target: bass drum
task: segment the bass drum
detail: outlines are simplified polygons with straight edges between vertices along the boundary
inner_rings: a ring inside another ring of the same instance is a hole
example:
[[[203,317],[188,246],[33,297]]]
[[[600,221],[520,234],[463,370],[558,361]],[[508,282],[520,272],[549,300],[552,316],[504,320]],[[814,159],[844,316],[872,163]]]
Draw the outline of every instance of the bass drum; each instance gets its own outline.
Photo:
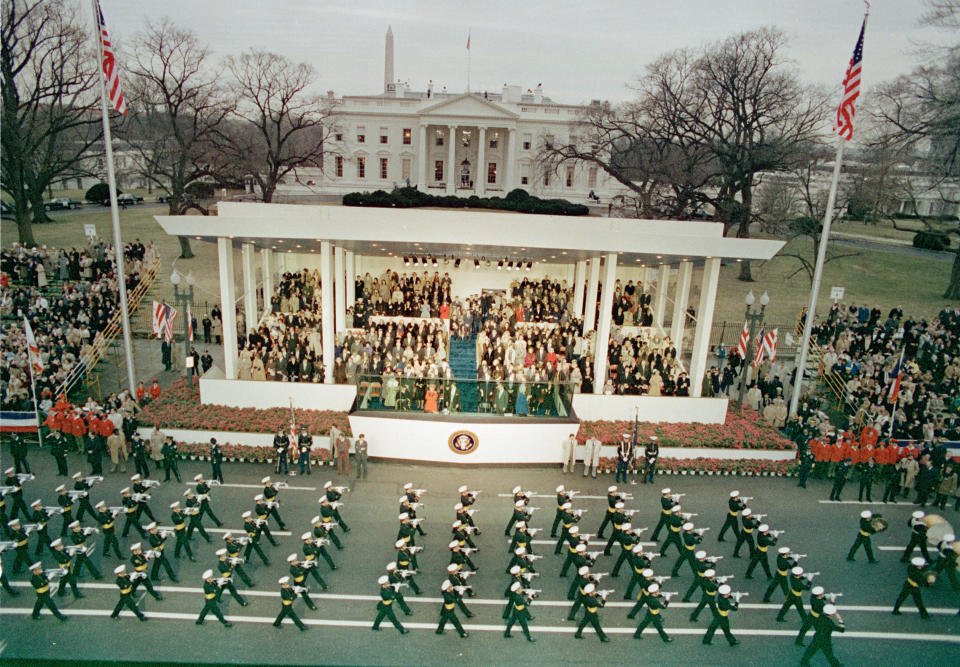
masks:
[[[942,516],[934,514],[924,516],[923,521],[927,526],[927,536],[928,544],[932,545],[936,545],[943,540],[946,535],[956,534],[951,526]]]

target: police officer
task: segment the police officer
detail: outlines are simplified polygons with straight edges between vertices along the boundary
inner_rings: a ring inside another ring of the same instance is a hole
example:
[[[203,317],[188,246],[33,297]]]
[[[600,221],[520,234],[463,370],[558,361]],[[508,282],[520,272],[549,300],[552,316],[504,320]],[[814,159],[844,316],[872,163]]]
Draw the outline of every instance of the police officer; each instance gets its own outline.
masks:
[[[435,633],[438,634],[443,634],[447,622],[450,622],[458,632],[461,638],[465,638],[470,635],[463,629],[462,625],[456,615],[455,609],[460,595],[447,578],[441,584],[441,591],[442,597],[439,623]]]
[[[924,521],[925,513],[919,510],[912,513],[911,518],[908,522],[911,532],[910,540],[901,558],[902,563],[908,562],[915,548],[919,548],[925,560],[930,563],[931,559],[927,547],[927,525]]]
[[[633,636],[636,639],[642,639],[643,630],[652,623],[663,641],[668,644],[674,640],[664,631],[661,615],[661,611],[668,606],[668,601],[664,596],[660,595],[660,589],[658,584],[654,583],[647,588],[647,595],[646,599],[647,611],[645,618],[640,622]]]
[[[718,589],[718,595],[716,609],[706,633],[703,638],[702,643],[707,645],[712,644],[712,639],[718,628],[722,631],[730,646],[739,645],[739,640],[734,637],[730,629],[729,618],[730,612],[738,609],[738,602],[732,598],[732,590],[729,585],[723,584]]]
[[[385,575],[378,578],[378,583],[380,586],[380,600],[377,605],[377,614],[371,630],[379,631],[381,622],[384,618],[388,618],[397,630],[402,634],[408,634],[410,631],[403,627],[397,618],[392,606],[395,600],[399,603],[399,587],[391,583],[389,576]]]
[[[187,517],[182,511],[179,502],[170,503],[171,515],[171,521],[173,525],[176,540],[175,545],[174,557],[179,559],[181,550],[185,550],[187,556],[191,562],[196,562],[187,535],[186,524],[187,526]]]
[[[871,540],[871,536],[874,531],[872,524],[874,516],[872,512],[868,510],[864,510],[860,515],[858,534],[854,543],[848,553],[847,558],[848,561],[854,561],[857,550],[862,546],[866,552],[869,563],[876,563],[878,562],[874,555]]]
[[[219,608],[218,602],[220,589],[214,577],[214,570],[208,569],[202,575],[203,585],[204,605],[196,622],[197,625],[204,625],[206,614],[211,613],[215,615],[225,627],[232,627],[232,623],[226,620]]]
[[[792,607],[796,608],[802,622],[806,617],[802,602],[802,592],[811,588],[810,581],[804,575],[803,568],[796,566],[791,569],[788,581],[788,593],[776,617],[777,622],[784,622],[787,611]]]
[[[35,620],[39,619],[41,607],[45,606],[61,621],[66,621],[66,618],[58,609],[50,595],[50,582],[44,572],[42,562],[35,562],[28,567],[32,573],[31,582],[37,597],[32,612],[31,617]]]
[[[217,599],[218,603],[224,589],[228,590],[236,601],[243,607],[249,605],[237,590],[232,578],[234,567],[229,559],[227,548],[221,548],[215,552],[218,558],[217,569],[220,575],[220,579],[224,581],[219,591]]]
[[[222,450],[217,442],[216,438],[211,438],[210,443],[210,452],[209,450],[211,465],[211,479],[223,483],[222,465],[224,456]]]
[[[111,618],[118,619],[121,610],[126,606],[141,622],[145,622],[148,618],[142,613],[133,599],[133,595],[136,588],[126,571],[126,566],[122,564],[114,569],[114,573],[117,577],[115,582],[120,592],[120,598],[110,615]]]
[[[756,547],[750,555],[750,561],[746,571],[746,579],[753,579],[753,572],[757,565],[761,566],[768,580],[772,577],[768,560],[768,551],[770,547],[775,545],[777,541],[777,537],[771,534],[771,530],[768,524],[760,524],[757,529],[758,533]]]
[[[718,542],[725,542],[724,536],[728,530],[732,530],[735,536],[739,535],[739,512],[745,508],[746,504],[741,498],[738,490],[734,490],[730,492],[728,500],[728,511],[723,525],[718,535]]]
[[[163,596],[154,589],[147,572],[149,562],[143,552],[141,543],[137,542],[130,546],[131,556],[130,561],[135,572],[130,576],[135,590],[142,583],[149,594],[156,600],[162,600]]]
[[[211,491],[211,487],[205,481],[201,473],[193,477],[196,483],[195,490],[197,498],[200,503],[200,512],[197,518],[199,522],[205,514],[210,516],[217,527],[222,527],[222,523],[214,513],[210,504],[209,495]]]
[[[908,596],[912,598],[920,613],[921,619],[928,619],[930,616],[924,604],[920,591],[920,587],[924,580],[926,569],[927,561],[920,557],[915,557],[911,561],[907,569],[907,576],[893,609],[893,615],[901,615],[900,607]]]
[[[845,632],[845,626],[842,621],[835,606],[827,603],[823,608],[823,614],[815,620],[814,625],[815,634],[813,641],[804,653],[800,665],[810,665],[809,661],[818,650],[822,650],[832,667],[837,667],[841,664],[834,656],[832,648],[832,635],[833,631]]]
[[[595,585],[591,583],[584,586],[583,605],[585,612],[581,620],[574,637],[578,639],[582,639],[582,633],[587,624],[591,625],[597,634],[601,642],[609,642],[609,639],[603,630],[600,624],[598,612],[599,608],[605,606],[605,601],[596,591]]]
[[[528,625],[528,620],[530,617],[530,613],[528,609],[532,598],[528,595],[519,582],[513,582],[510,587],[510,599],[511,611],[503,637],[510,638],[512,629],[515,623],[519,623],[526,638],[531,642],[537,641],[531,636]]]

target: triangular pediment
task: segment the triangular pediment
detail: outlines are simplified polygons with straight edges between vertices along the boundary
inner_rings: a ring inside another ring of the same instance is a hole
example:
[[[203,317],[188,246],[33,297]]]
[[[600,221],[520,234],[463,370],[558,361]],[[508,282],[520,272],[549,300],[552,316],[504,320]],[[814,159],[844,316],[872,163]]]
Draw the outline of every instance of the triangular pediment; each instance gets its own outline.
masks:
[[[425,116],[464,117],[499,119],[517,119],[518,115],[500,105],[473,94],[466,93],[457,97],[439,102],[422,110],[420,115]]]

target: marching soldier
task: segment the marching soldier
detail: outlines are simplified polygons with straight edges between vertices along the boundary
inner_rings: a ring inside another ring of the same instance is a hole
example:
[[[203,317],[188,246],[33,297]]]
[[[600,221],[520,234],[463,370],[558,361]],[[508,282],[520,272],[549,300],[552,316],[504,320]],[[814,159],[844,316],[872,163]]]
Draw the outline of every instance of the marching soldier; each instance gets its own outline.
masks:
[[[480,530],[476,525],[472,517],[473,514],[476,510],[466,507],[461,503],[457,503],[454,507],[456,516],[456,520],[461,522],[464,526],[469,527],[469,532],[473,532],[478,535],[482,534]]]
[[[825,590],[822,586],[814,586],[810,592],[810,608],[809,613],[804,619],[795,641],[796,646],[804,646],[804,641],[807,631],[814,626],[816,621],[820,617],[827,602]]]
[[[712,644],[712,639],[718,628],[722,631],[730,646],[739,645],[739,640],[734,637],[730,630],[729,617],[730,612],[738,609],[738,602],[731,597],[732,590],[729,585],[723,584],[718,589],[718,595],[716,609],[715,613],[704,637],[702,643],[708,645]]]
[[[796,566],[791,569],[788,581],[788,593],[776,617],[777,622],[784,622],[786,613],[792,607],[796,607],[802,622],[806,617],[802,602],[802,595],[804,590],[808,590],[811,586],[808,577],[804,576],[803,568]]]
[[[403,540],[397,540],[395,547],[397,551],[397,565],[399,569],[411,573],[404,576],[414,594],[419,595],[421,590],[413,577],[413,573],[417,570],[415,555],[411,553],[410,548]]]
[[[823,614],[815,620],[814,625],[815,634],[813,641],[804,653],[800,665],[809,665],[809,661],[818,650],[822,650],[832,667],[837,667],[841,664],[834,656],[832,648],[832,635],[833,631],[845,632],[845,626],[835,606],[827,603],[823,608]]]
[[[14,519],[22,512],[24,520],[29,520],[30,513],[23,499],[23,491],[22,484],[15,468],[11,467],[5,471],[6,477],[3,485],[7,487],[12,487],[13,490],[4,495],[11,500],[9,516]]]
[[[527,553],[525,548],[521,547],[517,547],[507,567],[506,572],[508,572],[513,565],[519,565],[521,569],[521,572],[527,572],[536,573],[536,570],[533,565],[533,561]]]
[[[223,537],[226,549],[228,553],[228,557],[234,562],[233,569],[248,588],[252,588],[254,584],[248,576],[239,561],[243,560],[242,551],[242,545],[233,537],[232,533],[227,532]]]
[[[226,627],[232,627],[233,624],[225,619],[219,608],[218,600],[219,598],[220,588],[214,577],[214,572],[211,568],[202,573],[203,584],[204,606],[196,622],[197,625],[204,625],[206,615],[211,612]]]
[[[689,563],[691,571],[696,575],[697,567],[695,556],[696,547],[702,540],[701,536],[694,531],[694,524],[688,521],[682,525],[682,533],[681,538],[683,547],[671,571],[671,576],[675,577],[679,576],[679,569],[685,563]]]
[[[584,638],[582,633],[587,624],[591,625],[597,634],[601,642],[609,642],[609,639],[604,632],[600,624],[598,613],[598,608],[605,606],[605,601],[596,591],[595,585],[591,583],[584,586],[583,605],[585,612],[581,620],[574,637],[580,639]]]
[[[868,561],[873,564],[878,562],[874,555],[871,540],[871,536],[874,532],[872,521],[874,517],[873,513],[868,510],[864,510],[860,515],[858,535],[847,556],[847,561],[855,561],[854,557],[858,549],[863,546],[868,558]]]
[[[218,558],[217,569],[223,583],[220,587],[217,599],[218,603],[224,589],[228,590],[235,600],[243,607],[249,605],[237,590],[232,578],[234,567],[229,559],[227,549],[221,548],[215,552]]]
[[[514,582],[520,583],[522,586],[532,579],[533,577],[538,575],[527,573],[521,573],[519,566],[514,566],[509,569],[510,579],[503,593],[503,597],[507,600],[501,617],[505,620],[509,618],[512,610],[511,595],[511,587]]]
[[[335,518],[335,512],[330,500],[325,494],[320,500],[320,510],[321,522],[330,540],[338,550],[342,550],[342,544],[335,530],[338,524]],[[313,533],[317,533],[316,525]]]
[[[258,493],[254,498],[255,503],[254,508],[254,512],[256,516],[256,523],[259,533],[265,536],[272,546],[278,546],[278,542],[274,538],[268,524],[269,509],[263,495]]]
[[[350,532],[350,529],[342,518],[338,508],[342,504],[340,501],[343,494],[340,487],[334,487],[331,480],[324,483],[325,495],[328,500],[333,511],[333,516],[345,533]],[[406,491],[406,497],[412,505],[419,502],[419,497],[414,491],[412,494],[412,487]],[[418,525],[418,529],[421,535],[426,535]],[[415,518],[415,513],[411,515],[411,519]]]
[[[460,498],[459,504],[468,511],[476,501],[479,491],[476,492],[470,491],[468,486],[464,485],[458,488],[458,491]],[[471,522],[469,525],[473,525]]]
[[[163,600],[163,596],[154,589],[147,572],[149,561],[143,552],[141,543],[137,542],[129,547],[132,554],[130,560],[135,572],[130,576],[135,590],[142,583],[149,594],[156,600]]]
[[[707,560],[707,555],[706,551],[700,550],[694,554],[693,566],[695,575],[690,584],[682,599],[683,602],[690,602],[691,598],[698,588],[702,588],[705,572],[713,567],[713,563]]]
[[[93,485],[85,480],[81,472],[77,472],[71,477],[74,481],[74,491],[79,493],[75,494],[80,506],[75,519],[82,522],[85,513],[88,513],[95,518],[98,515],[90,501],[89,493]]]
[[[315,547],[314,551],[325,559],[332,570],[338,569],[326,547],[333,542],[334,533],[327,528],[328,524],[324,524],[320,516],[316,515],[310,520],[313,527],[312,534],[316,541],[314,543]]]
[[[457,540],[460,545],[479,550],[470,536],[471,527],[463,524],[463,522],[458,519],[452,525],[451,533],[453,539]]]
[[[589,567],[585,565],[579,568],[568,592],[567,599],[574,602],[565,620],[574,621],[579,610],[584,603],[585,589],[588,584],[598,585],[599,579],[591,573]]]
[[[612,516],[617,510],[617,503],[621,504],[622,510],[622,495],[618,490],[617,486],[609,486],[607,492],[607,501],[608,505],[599,529],[597,535],[598,539],[605,539],[603,532],[607,525],[612,522]]]
[[[736,537],[740,532],[738,519],[740,511],[746,508],[746,504],[741,498],[738,490],[734,490],[730,492],[728,502],[728,511],[723,525],[718,535],[718,542],[725,542],[724,536],[728,530],[732,530]]]
[[[208,544],[212,541],[202,525],[201,518],[202,517],[200,504],[192,489],[187,489],[183,494],[185,498],[184,505],[184,514],[188,517],[187,540],[191,539],[195,529]]]
[[[264,477],[260,482],[265,486],[262,494],[264,500],[268,503],[269,513],[276,521],[280,530],[285,530],[285,524],[280,516],[278,511],[279,503],[278,496],[279,492],[269,477]]]
[[[468,566],[471,571],[477,571],[478,569],[469,556],[466,549],[462,549],[457,541],[453,540],[448,545],[448,547],[451,551],[451,558],[450,562],[461,567]],[[523,548],[519,546],[515,552],[521,549]],[[530,570],[533,571],[531,564]],[[523,553],[526,553],[525,548]]]
[[[325,559],[333,571],[339,568],[333,564],[329,555],[326,550],[325,545],[328,541],[323,538],[314,538],[310,532],[306,532],[301,535],[301,539],[303,543],[302,550],[306,563],[308,563],[304,566],[308,568],[315,581],[326,589],[326,584],[319,573],[318,568],[319,561],[316,556],[320,555]]]
[[[608,519],[613,527],[612,531],[603,552],[605,556],[610,556],[612,547],[615,542],[619,542],[622,538],[623,532],[623,526],[627,525],[627,515],[624,510],[625,506],[623,502],[619,501],[615,504],[613,513],[608,511],[604,521]]]
[[[19,597],[20,593],[11,587],[10,583],[3,569],[2,559],[0,559],[0,585],[11,597]],[[5,546],[0,543],[0,555],[5,550]]]
[[[15,547],[15,559],[12,570],[14,574],[18,574],[25,568],[30,569],[29,548],[29,541],[27,533],[22,528],[19,519],[14,518],[8,522],[8,532]]]
[[[646,604],[647,591],[650,586],[658,582],[658,579],[651,568],[647,568],[642,571],[639,580],[639,591],[637,595],[636,602],[626,617],[631,620],[635,618]],[[670,577],[661,577],[659,581],[666,581]]]
[[[75,572],[79,577],[82,573],[82,568],[85,564],[95,580],[101,580],[102,576],[100,572],[92,562],[87,555],[85,541],[89,531],[92,532],[98,530],[93,528],[82,528],[80,522],[75,520],[70,525],[70,539],[73,547],[75,561],[74,564]]]
[[[159,581],[161,568],[166,572],[171,581],[178,584],[179,580],[175,575],[171,565],[165,554],[165,546],[166,534],[162,533],[155,522],[152,522],[145,527],[148,533],[147,538],[152,551],[157,554],[153,557],[154,563],[151,573],[151,579],[154,581]]]
[[[892,613],[894,615],[901,615],[900,607],[908,596],[912,598],[920,613],[921,619],[928,619],[930,616],[925,606],[919,589],[925,578],[927,561],[920,557],[915,557],[911,561],[907,569],[907,578],[895,603]]]
[[[934,572],[940,573],[945,572],[954,591],[960,591],[960,583],[957,578],[957,561],[958,557],[954,543],[956,539],[953,534],[946,534],[943,539],[937,545],[938,556],[933,568]]]
[[[198,522],[202,519],[205,514],[210,516],[214,523],[218,527],[222,527],[222,523],[214,513],[210,504],[209,495],[211,491],[211,487],[205,481],[202,474],[198,474],[193,478],[196,483],[195,491],[200,504],[200,512],[198,516]]]
[[[398,519],[400,523],[397,535],[397,539],[403,540],[407,544],[411,546],[415,546],[415,528],[411,521],[407,512],[403,512],[398,515]]]
[[[410,631],[403,627],[397,618],[392,606],[394,601],[398,602],[402,609],[405,604],[399,601],[403,598],[399,594],[399,583],[395,584],[391,583],[389,576],[386,575],[379,577],[378,582],[380,586],[380,600],[377,605],[377,614],[371,630],[379,631],[381,622],[384,618],[388,618],[397,630],[402,634],[408,634]]]
[[[32,574],[31,582],[37,597],[32,612],[31,617],[35,620],[39,619],[41,607],[45,606],[61,621],[66,621],[66,618],[58,609],[50,595],[50,583],[48,578],[44,572],[42,562],[35,562],[28,567]]]
[[[555,555],[560,554],[563,543],[567,541],[570,551],[575,546],[578,540],[576,536],[580,529],[574,524],[580,521],[581,516],[572,509],[572,505],[569,501],[564,503],[561,508],[563,513],[561,517],[561,531],[555,547]]]
[[[466,580],[461,572],[461,568],[456,563],[452,563],[447,566],[447,580],[462,593],[457,600],[457,605],[467,618],[471,618],[475,615],[467,608],[463,598],[463,594],[473,597],[474,593],[471,587],[467,584]]]
[[[611,577],[618,577],[620,569],[625,562],[629,563],[632,550],[640,541],[639,534],[632,531],[632,523],[624,523],[622,527],[619,541],[621,548],[620,552],[611,573]]]
[[[682,527],[686,522],[682,515],[682,509],[680,505],[674,505],[671,509],[669,517],[667,519],[667,536],[660,550],[662,556],[666,554],[667,547],[672,544],[676,546],[678,553],[682,555],[684,552],[683,542],[681,536]]]
[[[776,574],[766,590],[762,601],[768,604],[774,591],[779,587],[785,596],[788,596],[788,589],[787,578],[792,568],[797,565],[797,560],[791,552],[790,547],[783,546],[778,549],[778,553],[776,563]]]
[[[525,636],[529,642],[536,642],[529,632],[528,621],[531,617],[528,608],[533,598],[523,588],[520,582],[513,582],[510,587],[510,596],[511,611],[503,637],[510,638],[512,629],[515,623],[519,623]]]
[[[525,510],[526,500],[517,500],[514,504],[511,516],[507,523],[504,533],[505,537],[510,537],[512,531],[515,523],[519,521],[527,522],[532,518],[532,513]]]
[[[445,626],[448,621],[452,624],[459,634],[461,638],[465,638],[470,635],[465,631],[456,615],[455,609],[458,601],[461,596],[449,580],[445,579],[441,584],[441,588],[442,598],[439,623],[435,634],[443,634]]]
[[[306,577],[308,568],[302,566],[294,552],[287,557],[287,561],[289,565],[289,572],[294,586],[300,588],[300,593],[309,609],[314,610],[317,608],[309,597],[306,582]],[[323,590],[328,590],[324,581],[320,579]]]
[[[95,517],[100,525],[104,538],[102,554],[105,558],[107,556],[111,545],[118,559],[122,559],[119,550],[119,543],[116,535],[115,522],[115,516],[108,509],[104,501],[101,501],[94,506],[97,511]]]
[[[144,483],[140,474],[136,474],[131,477],[131,481],[133,485],[133,493],[136,494],[135,500],[136,500],[138,509],[137,518],[138,522],[144,514],[152,521],[157,521],[149,505],[149,492],[150,486]]]
[[[713,618],[718,617],[717,602],[717,593],[719,586],[716,580],[716,572],[712,567],[704,572],[701,585],[702,591],[701,599],[697,606],[691,614],[689,618],[690,622],[696,622],[700,614],[705,607],[709,606]]]
[[[673,507],[678,505],[678,501],[672,497],[671,489],[668,487],[662,489],[660,502],[661,506],[661,513],[657,524],[652,535],[652,540],[656,543],[658,540],[661,529],[667,527],[671,516]]]
[[[396,561],[391,561],[386,567],[388,581],[394,592],[394,598],[405,615],[409,616],[414,614],[407,604],[403,595],[400,591],[401,585],[408,586],[407,579],[413,573],[409,571],[398,571]]]
[[[247,537],[247,545],[243,557],[245,561],[249,562],[251,552],[255,551],[265,565],[269,566],[270,562],[260,546],[261,527],[253,517],[251,511],[246,511],[242,514],[243,524],[243,528]]]
[[[533,553],[532,543],[533,541],[533,530],[528,527],[526,522],[518,522],[514,524],[515,531],[508,548],[508,553],[514,551],[518,546],[522,546],[526,549],[528,553]]]
[[[932,562],[927,547],[927,525],[924,521],[925,513],[918,510],[913,513],[908,521],[908,525],[911,529],[911,533],[910,540],[901,558],[902,563],[908,562],[915,548],[919,547],[924,558],[928,562]]]
[[[750,561],[746,571],[746,579],[752,579],[754,570],[758,564],[761,566],[768,580],[772,577],[767,556],[769,548],[777,543],[777,537],[771,534],[770,528],[768,524],[762,524],[758,526],[758,534],[756,547],[750,557]]]
[[[121,502],[124,509],[125,522],[122,534],[124,538],[128,537],[130,528],[134,527],[140,535],[141,539],[145,539],[145,532],[138,519],[138,504],[133,500],[130,488],[126,487],[121,490],[122,498]]]
[[[60,533],[61,537],[66,536],[70,524],[74,522],[73,511],[73,501],[67,492],[65,485],[61,484],[55,488],[57,495],[57,505],[61,508],[63,520]]]
[[[753,532],[759,526],[759,520],[753,516],[751,508],[746,508],[741,511],[741,528],[736,541],[733,553],[733,558],[740,558],[740,550],[743,544],[746,544],[748,549],[748,555],[752,556],[755,550],[755,544],[753,536]]]
[[[175,546],[174,557],[179,559],[181,550],[185,550],[188,558],[191,562],[195,562],[195,558],[192,551],[187,535],[186,525],[187,523],[187,517],[181,510],[179,502],[170,503],[171,515],[171,521],[173,525],[176,539]]]
[[[51,539],[47,531],[47,527],[50,516],[44,508],[41,500],[37,499],[30,506],[32,510],[31,519],[36,527],[34,532],[37,534],[37,541],[35,551],[35,556],[39,558],[45,545],[49,551],[51,548]]]
[[[668,606],[669,600],[664,596],[660,594],[660,588],[658,584],[654,583],[647,588],[646,605],[647,603],[647,612],[645,617],[639,624],[633,636],[636,639],[642,639],[643,630],[652,623],[663,641],[668,644],[674,640],[664,631],[661,615],[661,611]]]
[[[120,592],[120,598],[110,615],[111,618],[118,619],[121,610],[125,606],[142,622],[148,621],[145,615],[141,612],[133,598],[136,587],[126,571],[126,566],[122,564],[114,569],[114,574],[117,575],[115,582]]]
[[[568,545],[568,553],[560,572],[560,578],[565,577],[569,568],[573,566],[575,572],[585,564],[591,565],[595,562],[595,558],[586,553],[587,544],[586,540],[581,540],[575,526],[571,528],[570,536],[572,541]]]
[[[556,489],[557,506],[553,523],[551,529],[550,538],[557,538],[557,529],[559,525],[561,525],[564,515],[564,505],[569,502],[570,502],[572,497],[570,493],[566,491],[564,485],[559,485]]]
[[[64,596],[68,585],[75,599],[86,597],[79,592],[77,584],[76,573],[74,566],[73,559],[65,550],[61,539],[57,538],[56,540],[52,541],[50,550],[60,569],[66,572],[61,576],[59,595]]]
[[[631,550],[630,554],[631,580],[624,594],[624,599],[628,600],[632,599],[632,593],[636,585],[641,584],[641,591],[644,591],[643,580],[643,573],[651,566],[651,557],[644,553],[643,549],[643,545],[638,543]]]

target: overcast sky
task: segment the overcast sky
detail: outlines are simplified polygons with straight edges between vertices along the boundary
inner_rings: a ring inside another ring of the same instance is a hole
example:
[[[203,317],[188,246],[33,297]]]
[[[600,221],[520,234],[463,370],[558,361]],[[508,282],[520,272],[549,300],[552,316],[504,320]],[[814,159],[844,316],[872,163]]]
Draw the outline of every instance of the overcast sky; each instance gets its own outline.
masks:
[[[542,81],[545,93],[558,102],[575,104],[597,99],[620,100],[631,96],[625,85],[661,53],[683,47],[694,47],[763,25],[776,25],[790,34],[789,54],[804,81],[838,87],[853,49],[865,5],[860,0],[567,0],[522,2],[501,0],[353,0],[102,0],[108,28],[121,47],[130,47],[146,21],[167,16],[180,25],[192,27],[219,57],[253,47],[273,51],[317,67],[320,90],[334,89],[338,95],[382,92],[385,30],[391,25],[395,38],[395,73],[421,91],[429,79],[455,93],[465,90],[467,74],[466,36],[471,32],[472,90],[499,90],[504,82],[530,88]],[[910,70],[916,61],[915,50],[917,43],[947,38],[933,30],[916,25],[923,8],[920,0],[874,0],[865,40],[863,81],[866,88]]]

